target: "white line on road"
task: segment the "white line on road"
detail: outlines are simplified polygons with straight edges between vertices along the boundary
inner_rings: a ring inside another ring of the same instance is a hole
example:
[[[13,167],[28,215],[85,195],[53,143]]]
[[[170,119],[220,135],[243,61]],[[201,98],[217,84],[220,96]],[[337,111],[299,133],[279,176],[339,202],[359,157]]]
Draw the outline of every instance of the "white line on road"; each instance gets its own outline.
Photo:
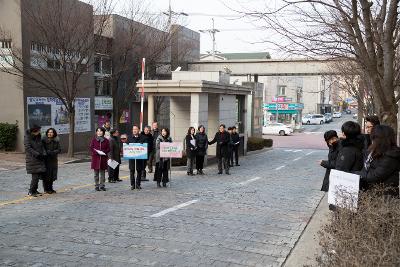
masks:
[[[295,153],[300,152],[303,150],[296,150],[292,151]]]
[[[152,215],[149,217],[157,218],[169,213],[180,209],[195,203],[199,201],[199,199],[194,199],[196,200],[193,200],[180,204],[164,210],[158,213]]]
[[[307,156],[310,155],[316,151],[312,151],[306,154]]]
[[[292,161],[297,161],[301,159],[303,157],[299,157],[295,159]]]
[[[260,177],[257,177],[250,179],[246,181],[244,181],[240,183],[237,184],[242,186],[245,185],[246,185],[250,183],[258,180],[262,178]]]
[[[275,169],[275,170],[279,170],[285,167],[285,165],[281,165],[283,166],[280,166],[276,168]]]

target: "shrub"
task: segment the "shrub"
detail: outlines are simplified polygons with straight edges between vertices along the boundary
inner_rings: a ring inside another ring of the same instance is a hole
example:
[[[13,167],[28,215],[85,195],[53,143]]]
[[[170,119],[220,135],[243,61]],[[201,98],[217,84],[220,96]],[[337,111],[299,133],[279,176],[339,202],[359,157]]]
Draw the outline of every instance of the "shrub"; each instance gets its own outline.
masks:
[[[16,141],[18,128],[17,122],[14,124],[4,123],[0,123],[0,148],[3,149],[3,148],[8,151],[14,150],[15,148]]]
[[[383,196],[383,188],[376,188],[370,191],[360,193],[357,212],[352,212],[347,209],[338,209],[332,216],[329,223],[320,231],[320,244],[322,248],[322,255],[316,259],[320,266],[387,266],[400,266],[400,199]]]
[[[260,150],[264,148],[264,140],[263,138],[251,137],[249,138],[248,139],[247,146],[247,150],[250,151]]]
[[[273,140],[271,139],[263,139],[264,148],[265,147],[272,147],[273,145]]]

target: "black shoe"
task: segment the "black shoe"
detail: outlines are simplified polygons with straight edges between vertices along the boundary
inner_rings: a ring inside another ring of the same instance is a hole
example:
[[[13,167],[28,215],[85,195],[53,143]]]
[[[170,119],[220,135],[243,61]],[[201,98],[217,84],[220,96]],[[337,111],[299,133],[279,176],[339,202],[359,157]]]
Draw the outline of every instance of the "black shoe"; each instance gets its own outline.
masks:
[[[141,181],[149,181],[149,179],[143,178],[142,177]]]
[[[38,191],[35,191],[34,193],[40,196],[42,195],[42,193]]]
[[[102,191],[106,191],[106,188],[105,187],[101,187],[100,190]]]
[[[241,165],[237,163],[236,166],[240,166]]]
[[[161,186],[160,182],[157,182],[157,187],[160,188],[161,188]]]
[[[45,191],[45,194],[53,194],[53,191]]]
[[[39,196],[34,192],[28,192],[28,196],[35,197]]]
[[[231,167],[234,167],[234,165],[232,164],[228,165]]]
[[[117,179],[116,182],[122,182],[124,180],[120,179]]]
[[[136,185],[136,189],[138,190],[142,189],[140,185]]]
[[[135,188],[135,186],[131,186],[131,190],[134,190]]]
[[[226,171],[226,175],[230,175],[230,172],[228,171]]]
[[[100,191],[100,188],[96,186],[95,189],[95,191]]]
[[[112,180],[107,181],[110,183],[116,183],[116,181]]]
[[[56,191],[52,189],[51,191],[53,194],[58,193]]]
[[[163,187],[167,187],[167,184],[165,183],[163,183]]]
[[[187,175],[190,176],[190,172],[187,172]]]
[[[219,176],[220,175],[224,173],[221,171],[218,172]]]

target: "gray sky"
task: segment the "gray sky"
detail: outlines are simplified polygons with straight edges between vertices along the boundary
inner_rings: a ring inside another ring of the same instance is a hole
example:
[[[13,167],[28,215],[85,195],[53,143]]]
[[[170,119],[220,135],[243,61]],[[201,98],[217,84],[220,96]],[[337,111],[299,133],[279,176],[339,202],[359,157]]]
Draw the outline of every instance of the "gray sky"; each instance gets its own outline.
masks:
[[[223,53],[232,52],[261,52],[265,51],[270,52],[273,57],[276,51],[272,51],[271,45],[264,43],[256,43],[262,41],[265,37],[273,38],[273,33],[269,33],[259,30],[245,19],[239,17],[240,15],[233,10],[241,10],[245,9],[256,10],[260,10],[265,5],[275,4],[275,0],[171,0],[172,10],[176,12],[184,12],[190,15],[186,17],[183,16],[178,19],[179,24],[184,25],[193,30],[208,29],[212,29],[212,19],[214,16],[215,24],[215,28],[221,30],[216,36],[217,46],[217,50]],[[149,7],[149,12],[159,13],[168,10],[168,0],[151,0]],[[212,43],[210,35],[206,33],[201,33],[201,53],[212,50]],[[229,7],[225,6],[229,4]]]

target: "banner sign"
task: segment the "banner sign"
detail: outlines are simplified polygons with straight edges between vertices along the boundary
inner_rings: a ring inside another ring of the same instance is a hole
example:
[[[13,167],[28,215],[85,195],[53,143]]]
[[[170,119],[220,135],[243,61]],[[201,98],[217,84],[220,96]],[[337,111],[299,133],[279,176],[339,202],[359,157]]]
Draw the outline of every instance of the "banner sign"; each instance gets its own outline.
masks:
[[[329,180],[328,203],[344,208],[348,208],[352,210],[356,210],[358,201],[359,186],[360,176],[355,174],[345,172],[331,169]]]
[[[286,97],[272,97],[272,102],[292,102],[293,100],[292,98]]]
[[[269,104],[264,104],[264,109],[271,110],[277,110],[275,109],[284,110],[299,110],[304,108],[304,104],[300,103],[267,103]]]
[[[183,144],[179,142],[160,142],[160,158],[182,158],[182,156]]]
[[[111,97],[105,97],[95,96],[95,110],[113,110],[113,98]]]
[[[58,134],[70,134],[68,113],[63,103],[59,98],[51,97],[27,97],[27,114],[29,126],[35,124],[41,126],[43,131],[45,131],[49,128],[55,128]],[[91,121],[90,98],[75,98],[75,132],[87,132],[91,131]]]
[[[148,144],[146,143],[140,144],[142,143],[130,143],[128,144],[124,143],[123,146],[123,158],[126,159],[146,159],[148,158],[147,147]]]

